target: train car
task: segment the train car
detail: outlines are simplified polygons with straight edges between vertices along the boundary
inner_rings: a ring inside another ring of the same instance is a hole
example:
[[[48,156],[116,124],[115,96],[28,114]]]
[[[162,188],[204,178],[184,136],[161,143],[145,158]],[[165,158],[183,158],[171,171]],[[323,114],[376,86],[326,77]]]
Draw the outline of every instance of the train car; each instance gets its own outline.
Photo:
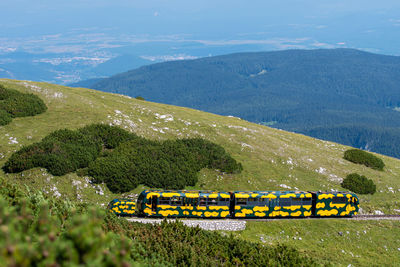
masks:
[[[184,191],[150,190],[145,190],[139,195],[137,203],[138,212],[138,216],[161,217],[181,217],[204,218],[225,218],[230,216],[230,200],[231,194],[227,192],[203,191]]]
[[[135,214],[136,208],[136,203],[134,200],[128,199],[115,199],[109,202],[107,209],[111,212],[121,216],[131,216]]]
[[[230,217],[243,218],[290,217],[301,217],[348,216],[356,215],[359,208],[359,202],[357,197],[354,193],[340,192],[313,192],[291,191],[268,191],[264,192],[234,192],[232,201],[234,204],[234,210]]]
[[[313,207],[315,210],[312,215],[321,217],[328,216],[348,216],[357,215],[359,208],[359,200],[356,194],[348,192],[316,192],[314,195],[314,202]]]
[[[312,193],[297,191],[287,191],[283,192],[279,191],[267,191],[263,192],[259,191],[253,192],[234,192],[233,195],[234,208],[232,217],[241,218],[253,218],[276,217],[307,217],[312,215]]]
[[[175,191],[167,190],[145,190],[139,195],[136,207],[138,216],[155,217],[177,217],[200,218],[268,218],[291,217],[331,217],[335,216],[339,217],[356,215],[359,208],[359,201],[357,197],[354,193],[344,192],[316,192],[294,191],[258,191],[244,192],[240,191],[232,192],[200,191],[191,191],[179,190]],[[131,210],[126,206],[126,202],[115,200],[111,206],[114,213],[121,215],[132,215]]]

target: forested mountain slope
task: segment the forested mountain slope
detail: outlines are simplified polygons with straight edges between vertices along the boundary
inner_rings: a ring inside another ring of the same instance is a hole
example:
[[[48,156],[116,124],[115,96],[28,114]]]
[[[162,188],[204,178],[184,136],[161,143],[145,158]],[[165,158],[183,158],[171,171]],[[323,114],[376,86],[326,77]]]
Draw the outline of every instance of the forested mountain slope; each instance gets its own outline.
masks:
[[[319,50],[293,50],[270,52],[244,53],[182,61],[168,62],[146,66],[102,80],[90,87],[95,89],[133,96],[142,96],[147,100],[188,107],[223,115],[233,115],[254,122],[301,133],[393,156],[400,157],[400,111],[400,57],[379,55],[351,49],[323,49]]]

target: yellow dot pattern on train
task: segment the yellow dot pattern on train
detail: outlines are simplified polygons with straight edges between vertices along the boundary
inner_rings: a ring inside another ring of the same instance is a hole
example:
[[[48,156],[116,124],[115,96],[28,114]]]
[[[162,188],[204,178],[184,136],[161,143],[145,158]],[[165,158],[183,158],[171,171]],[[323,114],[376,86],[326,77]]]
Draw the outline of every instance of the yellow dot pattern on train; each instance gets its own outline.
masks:
[[[192,191],[178,190],[174,191],[160,190],[145,190],[139,195],[138,202],[124,199],[117,199],[110,202],[109,207],[110,211],[119,215],[124,215],[131,216],[135,214],[156,217],[183,217],[206,218],[225,218],[229,217],[246,218],[300,217],[319,216],[351,216],[357,214],[359,207],[358,197],[354,193],[332,192],[274,191],[232,192],[202,191]]]

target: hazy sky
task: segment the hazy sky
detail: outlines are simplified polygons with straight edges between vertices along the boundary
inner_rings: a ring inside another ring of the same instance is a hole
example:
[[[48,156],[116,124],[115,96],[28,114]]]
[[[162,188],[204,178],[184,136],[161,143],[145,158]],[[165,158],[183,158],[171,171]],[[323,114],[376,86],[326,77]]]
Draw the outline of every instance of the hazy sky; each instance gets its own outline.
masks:
[[[259,0],[204,0],[200,1],[182,0],[148,0],[144,1],[120,0],[61,0],[1,0],[0,5],[2,16],[0,23],[3,29],[1,35],[9,34],[11,29],[15,30],[14,34],[40,34],[55,33],[77,28],[97,27],[102,28],[114,28],[119,31],[142,34],[170,34],[174,33],[201,34],[223,34],[244,33],[252,30],[256,31],[265,30],[277,24],[301,24],[311,22],[322,22],[331,19],[346,19],[347,16],[374,13],[386,13],[395,14],[400,8],[400,1],[396,0],[377,1],[365,0],[280,0],[273,1]],[[389,19],[400,19],[400,11],[398,18]]]
[[[1,19],[0,24],[0,51],[2,46],[1,37],[5,47],[26,47],[28,37],[30,46],[34,46],[36,40],[42,40],[41,45],[53,46],[49,42],[43,42],[47,35],[56,36],[58,43],[53,45],[72,45],[76,42],[91,44],[96,41],[102,44],[112,45],[119,41],[118,45],[143,40],[174,40],[195,41],[203,44],[214,45],[261,44],[258,49],[315,48],[346,47],[363,49],[369,51],[390,54],[400,54],[400,0],[291,0],[196,0],[95,0],[0,0]],[[296,45],[297,41],[302,45]]]

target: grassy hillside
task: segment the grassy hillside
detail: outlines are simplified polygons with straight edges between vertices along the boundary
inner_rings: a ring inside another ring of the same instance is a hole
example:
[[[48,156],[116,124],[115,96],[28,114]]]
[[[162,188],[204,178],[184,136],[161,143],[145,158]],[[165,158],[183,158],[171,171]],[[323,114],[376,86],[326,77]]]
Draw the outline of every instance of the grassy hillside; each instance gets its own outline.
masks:
[[[378,210],[393,214],[399,214],[400,176],[400,160],[380,155],[386,166],[383,171],[376,171],[361,165],[357,165],[342,159],[344,152],[348,147],[243,121],[237,118],[220,116],[185,108],[160,104],[133,99],[125,96],[106,93],[80,88],[71,88],[50,84],[9,80],[1,79],[0,83],[21,92],[30,92],[42,97],[49,109],[44,113],[33,117],[16,118],[10,124],[0,128],[0,164],[2,165],[12,153],[24,145],[39,141],[51,132],[62,128],[77,129],[91,123],[107,123],[116,125],[152,140],[172,139],[187,137],[202,137],[221,145],[237,160],[242,163],[244,170],[239,174],[226,174],[207,169],[201,170],[196,189],[239,190],[285,190],[289,188],[303,190],[343,190],[340,186],[340,180],[350,173],[356,172],[374,180],[377,186],[377,193],[373,195],[360,196],[362,209],[366,212],[372,213]],[[281,243],[289,244],[314,257],[322,264],[331,263],[346,266],[351,263],[357,266],[366,266],[399,262],[397,247],[400,246],[394,238],[398,233],[400,226],[399,222],[356,222],[344,220],[303,221],[278,221],[263,223],[258,222],[250,223],[245,231],[238,233],[238,237],[256,242]],[[19,184],[27,190],[33,188],[55,197],[104,206],[113,198],[121,195],[111,193],[105,185],[92,185],[89,177],[80,177],[73,173],[58,177],[51,176],[45,169],[37,168],[16,174],[1,174],[7,181]],[[144,188],[140,186],[126,195],[138,192]],[[323,239],[322,243],[315,243],[317,239]],[[344,232],[343,236],[339,236],[337,232]],[[340,246],[346,246],[341,253]],[[369,235],[364,235],[364,229]]]
[[[246,230],[235,235],[241,238],[249,241],[258,242],[268,245],[281,244],[288,244],[316,259],[323,264],[332,264],[335,266],[367,266],[398,266],[400,262],[399,250],[400,246],[400,241],[398,237],[400,234],[400,221],[351,221],[340,219],[333,219],[331,220],[277,220],[266,223],[260,222],[251,222],[247,224]]]
[[[289,188],[303,190],[343,190],[340,186],[340,180],[350,173],[356,172],[372,179],[377,186],[378,193],[361,197],[363,211],[371,213],[378,210],[388,213],[396,213],[400,202],[398,196],[400,192],[400,169],[399,160],[390,157],[380,156],[384,161],[386,166],[383,172],[373,170],[366,167],[348,162],[342,159],[343,153],[348,147],[243,121],[237,118],[220,116],[185,108],[154,103],[133,99],[125,96],[105,93],[87,89],[65,87],[51,84],[6,80],[0,80],[2,85],[24,92],[31,92],[41,97],[48,107],[48,111],[35,117],[17,118],[7,125],[0,128],[0,164],[3,164],[10,155],[24,145],[39,141],[52,131],[63,128],[76,129],[91,123],[104,123],[118,125],[141,136],[156,140],[190,137],[202,137],[221,145],[238,161],[242,163],[244,169],[242,173],[233,175],[205,169],[201,171],[196,189],[238,190],[283,190]],[[16,174],[5,174],[8,180],[37,188],[47,193],[94,203],[105,204],[116,195],[111,194],[105,186],[91,185],[89,177],[79,177],[73,173],[58,177],[54,177],[41,168],[37,168]],[[141,191],[140,187],[132,192]]]
[[[141,96],[151,101],[189,107],[223,115],[233,115],[250,121],[345,144],[400,158],[400,150],[397,144],[400,143],[400,113],[396,110],[400,105],[399,85],[400,81],[400,57],[374,54],[351,49],[319,49],[317,50],[295,50],[249,53],[242,53],[191,60],[154,64],[116,75],[93,84],[90,88],[132,96]]]

